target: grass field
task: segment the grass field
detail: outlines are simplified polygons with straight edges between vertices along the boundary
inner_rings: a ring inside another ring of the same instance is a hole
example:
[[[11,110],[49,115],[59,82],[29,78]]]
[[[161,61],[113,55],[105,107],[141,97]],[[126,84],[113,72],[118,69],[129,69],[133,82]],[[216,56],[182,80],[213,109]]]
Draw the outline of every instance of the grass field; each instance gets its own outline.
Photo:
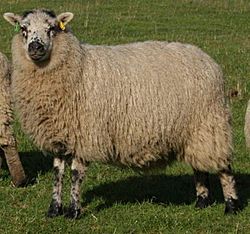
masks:
[[[246,0],[136,0],[74,0],[70,1],[18,0],[0,0],[0,14],[9,11],[21,13],[25,10],[41,7],[51,8],[57,12],[70,11],[74,13],[75,17],[71,24],[73,30],[80,40],[95,44],[115,44],[135,41],[156,40],[178,41],[197,45],[209,54],[221,65],[225,75],[226,83],[226,93],[230,96],[236,89],[239,93],[230,100],[233,116],[233,123],[235,158],[233,166],[238,184],[239,192],[245,208],[238,216],[223,216],[224,208],[222,192],[216,175],[211,175],[211,183],[216,203],[207,209],[199,210],[194,209],[195,193],[191,168],[181,163],[176,163],[161,174],[148,176],[138,174],[129,169],[122,169],[100,164],[94,164],[90,166],[82,192],[83,215],[77,220],[68,220],[63,217],[48,220],[45,216],[51,197],[52,181],[52,158],[42,156],[20,130],[17,122],[15,126],[19,149],[24,168],[33,183],[24,188],[12,188],[10,176],[6,166],[0,171],[0,233],[123,233],[250,233],[250,206],[246,205],[250,198],[250,154],[246,151],[243,134],[244,114],[247,101],[250,96],[250,20],[250,1]],[[10,58],[10,41],[15,32],[13,28],[2,19],[0,23],[1,32],[0,41],[0,50]],[[64,204],[69,204],[70,173],[67,169],[64,186]]]

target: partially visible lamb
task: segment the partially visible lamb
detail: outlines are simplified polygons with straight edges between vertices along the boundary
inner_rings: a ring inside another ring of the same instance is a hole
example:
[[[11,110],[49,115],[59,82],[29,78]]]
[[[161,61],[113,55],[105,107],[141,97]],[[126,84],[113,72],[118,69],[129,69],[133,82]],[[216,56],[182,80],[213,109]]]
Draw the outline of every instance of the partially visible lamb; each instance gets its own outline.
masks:
[[[9,12],[4,15],[5,19],[13,25],[20,24],[21,32],[13,38],[12,46],[13,70],[12,89],[16,107],[23,129],[41,149],[54,153],[55,180],[51,205],[48,212],[49,217],[60,215],[62,211],[62,181],[66,159],[72,159],[72,173],[71,201],[66,217],[75,218],[80,214],[80,188],[88,163],[94,161],[110,162],[139,168],[164,167],[177,158],[188,163],[194,168],[197,194],[197,207],[202,208],[211,204],[207,172],[211,170],[218,172],[222,185],[226,206],[225,213],[236,213],[238,209],[238,198],[235,188],[235,181],[230,167],[232,151],[232,141],[229,109],[225,101],[223,76],[220,68],[210,57],[195,46],[183,44],[152,41],[114,46],[93,46],[80,43],[77,39],[65,26],[73,17],[73,13],[63,13],[57,16],[51,11],[43,9],[28,11],[21,16]]]
[[[9,64],[6,57],[0,53],[0,155],[0,169],[1,165],[2,158],[5,154],[7,164],[9,168],[13,183],[15,186],[19,186],[25,182],[25,174],[21,163],[19,157],[16,147],[16,144],[11,125],[12,117],[12,113],[10,97],[10,77]]]

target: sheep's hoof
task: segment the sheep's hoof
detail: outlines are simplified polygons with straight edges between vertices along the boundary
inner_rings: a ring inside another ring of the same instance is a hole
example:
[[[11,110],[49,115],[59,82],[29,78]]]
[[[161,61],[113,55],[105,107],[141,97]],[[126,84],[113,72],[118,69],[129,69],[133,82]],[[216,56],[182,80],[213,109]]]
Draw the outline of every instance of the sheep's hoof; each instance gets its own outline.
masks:
[[[197,200],[195,206],[197,208],[202,209],[207,207],[211,205],[212,205],[213,201],[210,196],[205,197],[199,196],[198,195]]]
[[[63,214],[63,212],[62,205],[60,205],[57,203],[53,201],[52,201],[49,208],[47,213],[47,217],[51,218],[59,216]]]
[[[230,198],[226,200],[225,205],[225,214],[236,214],[242,209],[240,205],[240,203],[238,199],[237,199]]]
[[[71,219],[77,219],[79,216],[81,212],[79,208],[78,208],[74,205],[71,204],[67,210],[65,214],[65,217]]]

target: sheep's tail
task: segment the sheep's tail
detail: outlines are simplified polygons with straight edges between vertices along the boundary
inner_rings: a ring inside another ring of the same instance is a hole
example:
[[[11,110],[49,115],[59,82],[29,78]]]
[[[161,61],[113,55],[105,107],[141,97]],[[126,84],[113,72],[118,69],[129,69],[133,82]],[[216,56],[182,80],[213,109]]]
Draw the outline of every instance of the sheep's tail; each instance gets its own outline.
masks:
[[[245,140],[247,148],[250,149],[250,101],[249,99],[248,103],[245,116],[245,124],[244,128]]]

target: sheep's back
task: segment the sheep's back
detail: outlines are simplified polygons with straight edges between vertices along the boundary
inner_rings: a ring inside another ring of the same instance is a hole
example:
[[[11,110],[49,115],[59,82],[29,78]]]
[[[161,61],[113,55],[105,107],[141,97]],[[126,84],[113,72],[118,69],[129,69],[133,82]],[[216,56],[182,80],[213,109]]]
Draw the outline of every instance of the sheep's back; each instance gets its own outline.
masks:
[[[185,142],[210,111],[224,105],[223,78],[219,66],[207,55],[196,47],[178,43],[154,42],[146,42],[117,46],[104,47],[92,46],[85,46],[87,59],[84,84],[87,100],[82,111],[88,115],[82,115],[83,131],[92,136],[91,142],[98,142],[98,148],[103,154],[102,158],[108,155],[127,158],[135,153],[142,151],[149,151],[158,154],[173,150],[180,150]],[[93,158],[97,152],[90,146]],[[87,126],[83,123],[87,121]]]

